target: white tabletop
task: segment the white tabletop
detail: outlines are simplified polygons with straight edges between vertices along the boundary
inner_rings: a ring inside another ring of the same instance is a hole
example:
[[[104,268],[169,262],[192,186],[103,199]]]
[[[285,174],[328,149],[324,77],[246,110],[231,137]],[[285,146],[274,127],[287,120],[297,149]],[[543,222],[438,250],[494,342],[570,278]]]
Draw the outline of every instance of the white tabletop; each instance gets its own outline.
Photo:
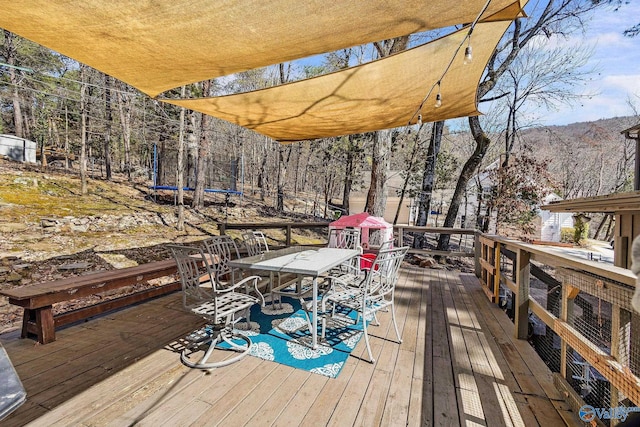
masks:
[[[360,251],[353,249],[325,248],[316,248],[308,247],[295,246],[284,249],[266,252],[262,254],[230,261],[229,266],[236,268],[261,270],[268,271],[292,273],[307,276],[316,277],[320,275],[358,255]]]

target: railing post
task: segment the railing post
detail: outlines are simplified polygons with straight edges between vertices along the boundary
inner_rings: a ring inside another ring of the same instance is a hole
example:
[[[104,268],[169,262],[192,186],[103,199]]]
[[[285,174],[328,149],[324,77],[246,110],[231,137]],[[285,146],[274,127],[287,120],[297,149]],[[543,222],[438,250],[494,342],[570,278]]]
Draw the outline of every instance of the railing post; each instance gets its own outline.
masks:
[[[529,298],[530,272],[530,253],[522,249],[518,248],[516,258],[516,267],[517,271],[516,278],[517,293],[515,296],[515,337],[518,339],[527,339],[528,335],[528,320]]]
[[[403,229],[404,231],[403,227],[397,227],[396,225],[396,227],[398,231],[398,247],[402,247],[404,246],[403,241],[403,233],[404,235]]]
[[[562,285],[560,319],[570,325],[572,325],[574,306],[574,301],[580,291],[577,287],[564,283]],[[565,340],[561,338],[560,349],[560,373],[563,378],[567,379],[567,344]]]
[[[475,263],[475,273],[476,277],[480,278],[481,276],[481,271],[482,273],[480,259],[482,255],[481,248],[480,238],[480,234],[477,230],[474,234],[474,249],[475,255],[474,259]]]
[[[494,261],[495,275],[493,278],[493,303],[499,303],[499,297],[501,277],[501,254],[500,256],[501,248],[501,244],[496,241],[494,251]]]
[[[287,225],[286,230],[286,240],[285,244],[287,247],[291,246],[291,243],[292,229],[291,225]]]
[[[225,235],[226,233],[226,224],[224,223],[219,223],[218,225],[220,233],[220,235]]]
[[[622,309],[616,304],[612,304],[611,333],[611,356],[623,366],[627,365],[629,361],[630,351],[629,344],[631,341],[630,333],[631,327],[631,314],[629,311]],[[610,390],[610,398],[611,408],[619,407],[621,394],[615,386],[611,383]],[[619,423],[612,421],[611,426],[613,426]]]

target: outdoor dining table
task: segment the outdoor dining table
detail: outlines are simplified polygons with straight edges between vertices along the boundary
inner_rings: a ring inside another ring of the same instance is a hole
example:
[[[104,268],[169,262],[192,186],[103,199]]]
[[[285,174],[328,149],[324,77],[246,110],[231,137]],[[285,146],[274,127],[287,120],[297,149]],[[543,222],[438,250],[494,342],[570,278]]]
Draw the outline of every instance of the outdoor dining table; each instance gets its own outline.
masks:
[[[312,348],[317,348],[318,301],[318,278],[332,269],[360,254],[360,250],[350,249],[305,247],[301,246],[294,246],[282,249],[270,251],[257,255],[229,261],[229,266],[234,268],[296,274],[300,277],[312,277],[312,311],[311,320]]]

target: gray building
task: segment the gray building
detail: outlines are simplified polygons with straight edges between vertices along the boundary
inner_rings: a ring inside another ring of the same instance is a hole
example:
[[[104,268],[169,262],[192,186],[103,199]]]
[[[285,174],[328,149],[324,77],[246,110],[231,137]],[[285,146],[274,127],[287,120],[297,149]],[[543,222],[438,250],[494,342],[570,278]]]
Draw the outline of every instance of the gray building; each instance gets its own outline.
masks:
[[[36,163],[36,143],[29,140],[11,135],[1,134],[0,137],[0,156],[5,156],[12,160],[23,162]]]

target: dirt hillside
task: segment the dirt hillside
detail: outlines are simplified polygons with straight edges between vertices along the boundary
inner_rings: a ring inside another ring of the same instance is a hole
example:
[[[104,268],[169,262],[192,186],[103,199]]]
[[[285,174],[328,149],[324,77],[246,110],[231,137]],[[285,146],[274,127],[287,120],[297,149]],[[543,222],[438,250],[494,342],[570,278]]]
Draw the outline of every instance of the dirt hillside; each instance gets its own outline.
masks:
[[[224,200],[208,199],[204,209],[197,211],[187,209],[185,214],[186,228],[181,232],[176,229],[177,217],[172,194],[152,195],[145,182],[129,183],[118,177],[111,182],[99,179],[89,179],[89,195],[81,196],[79,179],[76,175],[26,166],[0,159],[0,289],[22,286],[100,270],[125,267],[170,257],[163,245],[170,242],[185,242],[199,240],[218,233],[217,222],[254,222],[295,219],[290,217],[279,217],[272,211],[249,198],[234,197],[226,206]],[[17,327],[21,320],[22,309],[8,305],[7,298],[0,296],[0,332]],[[55,311],[64,311],[99,300],[109,295],[54,307]],[[318,236],[309,236],[309,242],[317,243]],[[285,239],[277,233],[269,237]]]

